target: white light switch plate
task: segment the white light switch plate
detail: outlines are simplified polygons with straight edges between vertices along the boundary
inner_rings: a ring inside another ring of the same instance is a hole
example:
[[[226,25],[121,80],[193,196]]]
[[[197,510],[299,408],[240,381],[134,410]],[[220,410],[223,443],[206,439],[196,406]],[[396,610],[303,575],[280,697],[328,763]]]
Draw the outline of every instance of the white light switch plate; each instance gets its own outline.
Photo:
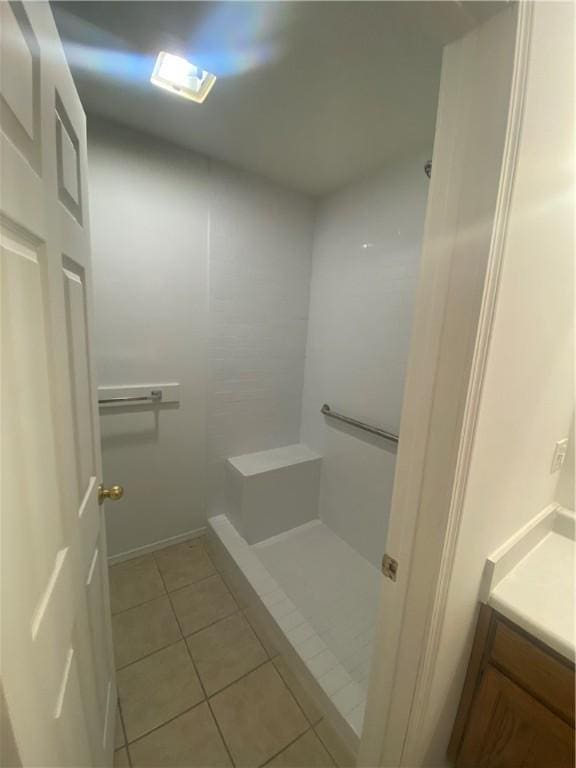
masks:
[[[551,472],[553,473],[559,470],[563,464],[566,456],[568,444],[568,438],[566,438],[557,442],[556,443],[552,461]]]

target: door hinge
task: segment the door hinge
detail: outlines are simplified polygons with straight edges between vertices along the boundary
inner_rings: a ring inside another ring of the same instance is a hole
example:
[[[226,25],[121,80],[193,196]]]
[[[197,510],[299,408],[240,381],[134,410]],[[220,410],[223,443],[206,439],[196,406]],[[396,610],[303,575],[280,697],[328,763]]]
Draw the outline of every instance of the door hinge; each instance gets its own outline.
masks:
[[[384,554],[382,561],[382,572],[385,577],[390,579],[395,582],[397,578],[398,566],[398,561],[387,554]]]

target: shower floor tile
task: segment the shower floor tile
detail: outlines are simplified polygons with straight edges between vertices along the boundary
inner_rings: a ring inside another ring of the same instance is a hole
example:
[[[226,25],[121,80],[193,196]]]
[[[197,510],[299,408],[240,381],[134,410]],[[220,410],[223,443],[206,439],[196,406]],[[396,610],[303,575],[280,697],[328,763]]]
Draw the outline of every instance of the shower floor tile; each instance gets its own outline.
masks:
[[[282,589],[357,685],[366,690],[379,597],[380,577],[378,570],[321,522],[315,521],[253,546],[253,551]],[[309,640],[304,639],[299,644],[302,649]]]
[[[313,521],[254,545],[246,542],[224,514],[209,519],[209,543],[211,552],[234,587],[234,594],[246,600],[256,614],[260,613],[277,646],[290,656],[293,667],[307,670],[308,682],[324,712],[336,722],[349,749],[356,750],[362,730],[380,588],[381,572],[319,521]]]

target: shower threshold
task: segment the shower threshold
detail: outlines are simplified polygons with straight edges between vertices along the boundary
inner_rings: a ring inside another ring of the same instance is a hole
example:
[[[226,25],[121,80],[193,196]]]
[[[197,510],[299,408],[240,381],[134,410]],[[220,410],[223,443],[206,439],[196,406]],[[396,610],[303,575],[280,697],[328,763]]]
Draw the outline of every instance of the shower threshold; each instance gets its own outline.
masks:
[[[316,520],[253,545],[247,543],[224,514],[209,519],[208,538],[213,556],[249,619],[262,630],[278,652],[282,654],[324,715],[341,734],[350,748],[356,751],[363,722],[380,584],[380,572],[320,521]]]

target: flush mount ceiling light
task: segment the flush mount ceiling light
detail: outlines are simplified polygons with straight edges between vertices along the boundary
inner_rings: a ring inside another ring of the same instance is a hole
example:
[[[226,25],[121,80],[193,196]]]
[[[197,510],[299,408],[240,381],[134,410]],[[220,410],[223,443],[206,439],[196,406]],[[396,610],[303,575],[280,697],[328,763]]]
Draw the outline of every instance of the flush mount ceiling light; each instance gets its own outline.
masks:
[[[180,96],[199,103],[203,103],[216,80],[215,75],[201,69],[184,58],[162,51],[158,56],[150,81],[156,85]]]

